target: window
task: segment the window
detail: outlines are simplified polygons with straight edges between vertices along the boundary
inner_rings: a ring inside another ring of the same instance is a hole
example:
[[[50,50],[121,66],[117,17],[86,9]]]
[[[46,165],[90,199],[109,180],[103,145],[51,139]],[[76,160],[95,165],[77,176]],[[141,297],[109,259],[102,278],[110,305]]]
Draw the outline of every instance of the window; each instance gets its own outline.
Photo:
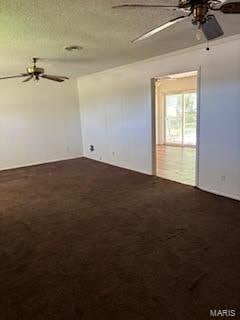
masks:
[[[168,144],[190,145],[195,146],[196,144],[196,134],[197,112],[197,96],[196,92],[182,92],[184,93],[171,94],[167,94],[165,100],[165,143]]]

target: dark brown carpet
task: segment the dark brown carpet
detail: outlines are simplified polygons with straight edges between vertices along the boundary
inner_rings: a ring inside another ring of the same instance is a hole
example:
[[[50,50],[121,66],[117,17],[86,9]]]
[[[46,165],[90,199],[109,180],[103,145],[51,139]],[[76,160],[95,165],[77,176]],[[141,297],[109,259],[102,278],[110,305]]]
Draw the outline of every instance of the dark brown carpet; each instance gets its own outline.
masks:
[[[74,160],[21,169],[7,171],[0,173],[0,320],[7,320],[109,320],[202,320],[209,319],[209,309],[237,308],[240,315],[240,202],[212,195],[187,186],[95,162],[87,159]]]

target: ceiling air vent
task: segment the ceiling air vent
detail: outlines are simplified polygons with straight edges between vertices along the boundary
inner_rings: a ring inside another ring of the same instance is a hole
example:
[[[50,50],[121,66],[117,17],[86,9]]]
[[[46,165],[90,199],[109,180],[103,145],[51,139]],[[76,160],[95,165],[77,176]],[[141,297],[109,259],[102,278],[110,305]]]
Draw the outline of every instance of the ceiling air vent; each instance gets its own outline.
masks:
[[[83,49],[83,47],[76,45],[72,45],[70,46],[66,46],[63,48],[67,51],[78,51]]]

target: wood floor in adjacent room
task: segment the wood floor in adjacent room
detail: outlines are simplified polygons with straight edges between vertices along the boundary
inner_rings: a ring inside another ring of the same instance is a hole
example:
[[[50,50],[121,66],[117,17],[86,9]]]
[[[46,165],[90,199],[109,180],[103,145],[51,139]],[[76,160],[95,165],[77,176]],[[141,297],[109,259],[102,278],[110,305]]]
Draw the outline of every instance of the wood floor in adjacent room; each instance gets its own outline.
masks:
[[[195,171],[196,163],[196,148],[192,147],[171,146],[163,145],[156,145],[156,152],[157,176],[174,181],[189,185],[195,186],[196,175]]]
[[[83,158],[74,160],[8,171],[0,173],[0,320],[175,320],[204,320],[209,318],[210,309],[239,309],[240,277],[239,273],[240,257],[240,202],[235,201],[203,192],[189,186],[111,166]]]

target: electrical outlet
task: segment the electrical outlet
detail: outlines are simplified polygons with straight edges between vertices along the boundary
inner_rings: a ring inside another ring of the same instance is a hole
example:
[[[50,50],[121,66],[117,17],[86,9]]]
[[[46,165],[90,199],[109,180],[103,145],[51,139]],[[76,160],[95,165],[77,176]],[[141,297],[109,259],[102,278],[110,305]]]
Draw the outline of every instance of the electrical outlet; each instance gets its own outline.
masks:
[[[226,176],[224,175],[221,176],[221,181],[224,182],[226,181]]]
[[[90,145],[89,148],[89,149],[92,153],[95,149],[93,145]]]

